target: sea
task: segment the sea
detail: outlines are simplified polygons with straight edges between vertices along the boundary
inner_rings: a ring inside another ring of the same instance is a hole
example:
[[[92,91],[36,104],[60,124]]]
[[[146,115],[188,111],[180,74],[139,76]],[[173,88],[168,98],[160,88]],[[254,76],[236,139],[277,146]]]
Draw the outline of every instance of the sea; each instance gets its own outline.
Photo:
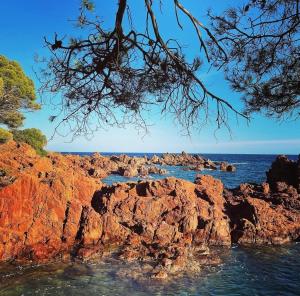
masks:
[[[74,262],[65,263],[59,262],[49,264],[20,266],[15,264],[5,263],[0,264],[0,296],[29,295],[88,295],[92,296],[101,295],[213,295],[243,295],[248,296],[256,295],[269,296],[290,295],[300,295],[300,242],[281,246],[245,247],[234,245],[229,249],[222,249],[218,251],[222,259],[219,265],[204,267],[200,274],[182,274],[178,277],[163,281],[149,279],[137,280],[123,276],[122,270],[133,268],[130,264],[115,260],[108,260],[100,262],[88,262],[84,263]],[[209,170],[204,170],[200,172],[190,171],[184,167],[176,166],[163,166],[168,172],[167,176],[151,175],[152,180],[172,176],[190,181],[194,181],[196,174],[208,174],[221,179],[226,188],[233,188],[242,183],[260,183],[266,181],[266,173],[277,155],[217,154],[200,154],[214,161],[226,161],[236,166],[237,170],[233,172],[225,172]],[[111,175],[102,181],[108,185],[119,182],[137,181],[142,178],[127,178],[116,175]],[[125,153],[130,156],[145,156],[152,157],[154,153]],[[298,155],[288,155],[289,159],[298,160]],[[100,153],[104,155],[119,155],[123,153]],[[70,154],[89,155],[93,153],[77,153],[73,152]]]

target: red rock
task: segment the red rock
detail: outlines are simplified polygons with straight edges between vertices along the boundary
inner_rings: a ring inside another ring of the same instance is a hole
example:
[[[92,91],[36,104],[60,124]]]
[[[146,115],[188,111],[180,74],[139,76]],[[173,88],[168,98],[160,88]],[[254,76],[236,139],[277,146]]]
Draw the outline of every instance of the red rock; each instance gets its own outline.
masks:
[[[234,190],[225,190],[221,181],[206,175],[197,175],[194,183],[174,178],[167,178],[163,180],[116,184],[112,186],[103,186],[94,173],[90,174],[92,168],[102,170],[105,163],[112,169],[125,162],[134,167],[139,163],[144,163],[146,159],[140,160],[122,156],[109,159],[96,154],[91,157],[67,156],[51,153],[46,157],[40,157],[27,145],[18,145],[12,142],[0,146],[0,169],[8,172],[13,181],[0,189],[0,261],[12,259],[42,261],[76,256],[83,259],[102,255],[114,251],[123,259],[129,261],[137,259],[151,261],[157,278],[164,278],[166,273],[186,270],[195,271],[199,269],[199,262],[211,262],[208,256],[207,247],[214,245],[229,246],[232,242],[242,244],[280,244],[300,239],[300,200],[296,185],[274,178],[275,183],[262,185],[242,184]],[[200,254],[199,250],[207,250],[201,253],[201,261],[195,259],[195,254]],[[173,159],[170,154],[163,159]],[[182,153],[181,158],[191,157]]]
[[[235,168],[232,164],[228,164],[227,162],[221,162],[220,165],[220,170],[223,171],[232,172],[236,171],[236,166]]]
[[[296,240],[300,237],[300,208],[297,209],[298,204],[294,200],[292,195],[285,193],[285,195],[276,193],[270,194],[266,185],[260,187],[244,184],[241,190],[233,190],[233,196],[226,192],[228,203],[226,207],[232,226],[231,235],[232,233],[232,242],[243,244],[282,244]],[[297,193],[296,200],[300,199]],[[292,190],[292,194],[296,194]]]
[[[25,258],[37,260],[51,259],[62,253],[70,252],[76,244],[77,237],[79,233],[82,213],[84,207],[89,207],[91,198],[96,189],[102,185],[91,178],[86,178],[85,171],[74,165],[74,157],[65,157],[58,154],[51,154],[47,157],[38,157],[28,145],[18,145],[13,142],[8,145],[0,145],[0,167],[9,170],[16,179],[12,184],[0,189],[0,260],[6,260],[16,258]],[[102,230],[100,217],[92,214],[81,231],[88,243],[96,242],[94,229],[89,229],[96,224],[99,238]],[[40,172],[44,172],[42,178]]]
[[[270,185],[271,189],[276,192],[277,188],[276,186],[277,182],[283,182],[287,184],[292,186],[297,189],[298,193],[300,193],[300,157],[297,162],[295,161],[289,160],[286,156],[282,155],[281,155],[276,158],[276,159],[272,164],[272,165],[270,169],[267,173],[267,181]]]

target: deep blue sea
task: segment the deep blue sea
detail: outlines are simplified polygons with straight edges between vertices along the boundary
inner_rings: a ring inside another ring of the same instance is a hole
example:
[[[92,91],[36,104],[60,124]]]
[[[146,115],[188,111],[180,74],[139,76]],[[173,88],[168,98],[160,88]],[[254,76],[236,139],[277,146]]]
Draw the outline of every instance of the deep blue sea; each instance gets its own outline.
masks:
[[[89,295],[93,296],[108,295],[214,295],[236,296],[241,295],[283,296],[300,295],[300,244],[294,244],[274,247],[270,246],[249,248],[234,246],[230,249],[219,249],[220,254],[223,259],[221,265],[203,268],[202,272],[197,276],[185,274],[178,278],[165,282],[161,282],[153,280],[137,281],[122,276],[122,270],[131,268],[131,265],[116,261],[111,261],[96,263],[59,263],[35,266],[14,266],[7,264],[0,264],[0,296],[53,295]],[[261,182],[266,180],[265,174],[276,155],[253,155],[203,154],[208,158],[215,161],[226,161],[232,163],[238,168],[235,173],[206,170],[200,174],[210,174],[222,180],[227,187],[234,187],[244,182]],[[198,172],[192,171],[185,171],[183,167],[165,167],[169,171],[169,175],[193,181]],[[133,180],[114,175],[103,180],[108,184]],[[142,156],[146,154],[132,153],[131,155]],[[153,175],[152,178],[162,178],[165,176],[157,176]],[[119,154],[117,153],[101,153],[105,155]],[[288,156],[296,160],[299,156]],[[77,154],[86,155],[91,153],[74,153]]]

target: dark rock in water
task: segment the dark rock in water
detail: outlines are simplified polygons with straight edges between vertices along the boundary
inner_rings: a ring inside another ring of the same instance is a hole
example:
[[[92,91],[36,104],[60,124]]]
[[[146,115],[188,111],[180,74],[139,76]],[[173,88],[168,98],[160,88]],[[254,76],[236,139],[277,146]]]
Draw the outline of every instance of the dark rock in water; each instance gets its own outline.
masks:
[[[280,154],[272,164],[271,168],[270,169],[266,174],[267,174],[267,181],[270,185],[271,189],[276,192],[277,188],[277,182],[283,182],[287,184],[292,186],[297,189],[298,193],[300,193],[300,158],[296,161],[289,160],[286,156]]]
[[[208,159],[208,160],[205,161],[203,165],[204,165],[204,168],[208,169],[217,170],[217,165],[215,163]]]
[[[229,164],[226,162],[221,162],[220,165],[220,170],[223,171],[232,172],[236,171],[236,167],[231,164]]]

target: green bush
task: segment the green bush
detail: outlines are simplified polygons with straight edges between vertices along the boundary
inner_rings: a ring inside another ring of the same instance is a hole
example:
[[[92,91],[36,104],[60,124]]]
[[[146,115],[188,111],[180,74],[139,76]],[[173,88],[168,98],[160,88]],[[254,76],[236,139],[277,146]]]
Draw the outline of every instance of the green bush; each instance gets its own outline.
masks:
[[[34,84],[32,80],[25,74],[21,66],[17,62],[9,60],[4,56],[0,54],[0,124],[5,125],[10,128],[17,128],[21,126],[25,118],[25,116],[21,113],[26,110],[36,110],[40,109],[40,105],[36,101],[36,96]]]
[[[13,138],[13,137],[12,133],[5,129],[1,128],[0,129],[0,144],[1,144],[5,143]]]
[[[47,154],[47,153],[44,149],[44,147],[47,143],[47,139],[45,135],[38,129],[34,128],[29,128],[31,129],[18,130],[14,130],[13,133],[13,137],[16,142],[24,142],[28,144],[34,148],[39,155],[43,156]]]

